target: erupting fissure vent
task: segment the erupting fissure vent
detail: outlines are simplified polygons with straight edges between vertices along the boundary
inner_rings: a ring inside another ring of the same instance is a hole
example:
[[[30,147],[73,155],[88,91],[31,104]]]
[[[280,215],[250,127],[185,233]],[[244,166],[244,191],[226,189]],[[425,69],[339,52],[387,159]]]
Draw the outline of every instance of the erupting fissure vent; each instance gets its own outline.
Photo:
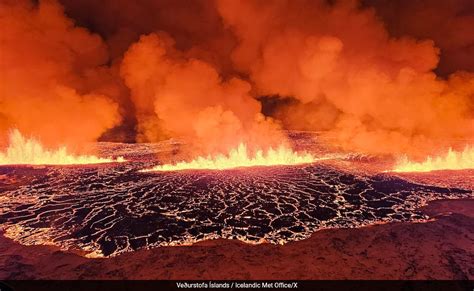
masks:
[[[293,165],[311,163],[315,161],[315,159],[311,154],[307,153],[299,154],[284,146],[281,146],[275,150],[270,148],[268,151],[259,150],[252,156],[249,152],[246,145],[242,143],[236,148],[231,150],[228,155],[224,155],[220,154],[213,157],[209,156],[205,157],[199,157],[189,162],[179,162],[175,164],[168,164],[160,165],[144,171],[176,171],[190,169],[205,169],[220,170],[244,167],[262,166],[285,165]]]
[[[39,165],[67,165],[88,164],[92,164],[116,162],[122,162],[125,160],[121,157],[115,158],[102,158],[91,155],[74,155],[68,152],[65,146],[54,150],[46,150],[39,141],[33,138],[26,139],[18,130],[13,130],[10,134],[9,141],[9,145],[5,152],[0,153],[0,165],[18,165],[22,164]]]
[[[414,162],[409,160],[406,156],[400,159],[392,171],[395,172],[427,172],[437,170],[451,170],[474,169],[474,147],[466,146],[463,151],[454,151],[450,148],[446,154],[434,157],[429,156],[425,161],[421,162]]]

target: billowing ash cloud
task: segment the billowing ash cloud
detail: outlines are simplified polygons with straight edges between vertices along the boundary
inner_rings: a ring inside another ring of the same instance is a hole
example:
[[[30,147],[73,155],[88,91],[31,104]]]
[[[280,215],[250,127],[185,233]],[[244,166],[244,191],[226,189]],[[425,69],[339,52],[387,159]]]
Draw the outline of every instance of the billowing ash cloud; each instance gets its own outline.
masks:
[[[103,132],[119,123],[120,117],[117,104],[113,101],[112,96],[117,89],[109,77],[110,68],[100,66],[107,61],[107,49],[102,39],[83,28],[75,27],[70,19],[65,16],[60,5],[53,1],[41,1],[38,6],[26,1],[9,1],[0,2],[0,135],[5,138],[7,131],[16,128],[25,134],[39,136],[46,144],[74,144],[97,139]]]
[[[121,72],[126,84],[131,90],[131,97],[135,104],[138,123],[138,139],[146,141],[155,141],[161,138],[176,136],[188,139],[202,147],[207,151],[224,151],[237,146],[242,142],[260,148],[278,145],[282,138],[277,125],[269,118],[265,118],[261,113],[261,104],[250,95],[251,85],[247,82],[237,78],[222,79],[214,67],[207,63],[200,60],[183,56],[173,48],[173,43],[165,36],[160,37],[156,34],[142,36],[138,42],[132,45],[125,55],[122,63]]]
[[[441,80],[431,71],[437,67],[439,51],[432,40],[417,40],[409,37],[391,38],[372,10],[361,10],[356,1],[337,1],[332,6],[323,1],[218,1],[218,8],[225,21],[238,36],[239,42],[231,57],[237,68],[249,74],[259,94],[268,95],[291,96],[299,102],[281,109],[279,116],[289,127],[328,130],[327,134],[336,139],[337,143],[349,149],[384,153],[398,151],[411,151],[413,146],[424,147],[435,139],[451,139],[473,135],[473,75],[468,73],[458,73],[449,77],[448,81]]]
[[[423,15],[424,1],[401,1],[395,12],[377,1],[335,0],[254,0],[250,1],[224,0],[161,1],[149,0],[128,1],[124,0],[85,1],[62,0],[68,19],[56,1],[41,1],[37,5],[24,1],[8,1],[1,6],[2,20],[2,49],[7,55],[1,61],[2,82],[0,124],[3,131],[13,126],[57,142],[95,139],[101,136],[121,139],[126,124],[134,126],[137,141],[155,141],[171,137],[185,138],[205,151],[224,151],[240,142],[246,142],[255,147],[267,147],[283,141],[281,129],[321,130],[326,139],[346,149],[372,153],[414,153],[420,149],[429,151],[434,145],[460,139],[472,143],[474,115],[474,77],[468,56],[473,40],[469,28],[473,18],[468,1],[457,0],[447,6],[440,3],[430,6],[430,13],[441,17],[423,17],[430,25],[417,23],[415,15]],[[272,116],[262,116],[261,96],[270,96],[273,101]]]
[[[474,35],[471,28],[474,27],[474,1],[468,0],[435,1],[429,0],[401,0],[397,1],[385,0],[364,0],[366,5],[373,5],[379,15],[383,17],[385,25],[390,33],[397,37],[409,34],[415,37],[432,39],[441,51],[441,56],[439,65],[436,71],[444,75],[460,70],[474,71]]]

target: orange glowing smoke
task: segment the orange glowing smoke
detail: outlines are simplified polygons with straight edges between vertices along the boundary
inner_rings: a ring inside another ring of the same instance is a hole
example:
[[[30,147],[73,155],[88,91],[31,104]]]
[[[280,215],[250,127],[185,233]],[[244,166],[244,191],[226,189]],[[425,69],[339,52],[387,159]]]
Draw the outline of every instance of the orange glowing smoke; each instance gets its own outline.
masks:
[[[199,157],[189,162],[180,162],[176,164],[168,164],[157,166],[147,171],[177,171],[191,169],[203,169],[220,170],[244,167],[262,166],[285,165],[293,165],[311,163],[315,161],[315,159],[312,155],[307,153],[299,154],[284,146],[280,146],[277,150],[271,149],[265,152],[259,150],[252,156],[249,152],[246,145],[241,143],[238,147],[230,151],[228,155],[218,155],[214,157]]]
[[[474,169],[474,147],[467,146],[463,151],[454,151],[450,148],[446,154],[441,156],[433,157],[428,157],[425,161],[421,162],[413,162],[409,160],[406,156],[399,160],[394,168],[393,172],[427,172],[437,170],[443,170],[447,169],[451,170]]]
[[[426,8],[425,1],[317,0],[268,0],[264,1],[214,0],[188,0],[184,6],[181,1],[123,0],[0,0],[0,140],[6,137],[9,129],[18,128],[23,134],[35,136],[48,148],[64,145],[70,146],[93,141],[135,139],[139,142],[154,142],[172,138],[184,139],[196,149],[196,156],[227,152],[244,142],[250,150],[276,148],[286,140],[283,130],[301,130],[320,131],[322,139],[347,151],[374,154],[428,154],[438,147],[437,141],[472,140],[474,116],[474,68],[472,27],[474,22],[468,0],[452,1],[434,1]],[[383,22],[386,14],[393,21]],[[412,32],[405,36],[405,28]],[[438,68],[440,60],[444,67]]]
[[[64,145],[75,145],[97,140],[104,132],[118,124],[121,119],[117,101],[120,90],[112,76],[112,69],[104,66],[108,61],[106,45],[101,38],[78,26],[64,14],[62,6],[56,1],[7,0],[0,3],[0,140],[6,139],[9,129],[16,128],[24,134],[40,138],[42,143],[49,147]]]
[[[284,128],[289,129],[324,131],[323,136],[346,150],[374,154],[392,154],[405,153],[412,155],[421,149],[430,151],[437,147],[434,140],[470,140],[473,136],[474,74],[470,72],[457,72],[442,79],[434,73],[440,57],[440,52],[433,41],[428,39],[417,39],[407,36],[394,38],[386,31],[386,27],[372,9],[363,8],[360,1],[297,0],[291,1],[234,1],[222,0],[216,1],[218,10],[224,22],[237,37],[238,42],[230,56],[235,68],[249,76],[255,92],[261,96],[274,96],[291,100],[276,108],[273,116],[281,120]],[[454,26],[456,31],[470,31]],[[427,26],[434,31],[440,26]],[[435,14],[426,13],[433,17],[440,18]],[[417,23],[424,24],[417,17]],[[467,43],[463,37],[463,47]]]
[[[17,165],[21,164],[40,165],[62,165],[85,164],[92,164],[116,162],[123,162],[124,160],[121,156],[116,159],[108,158],[104,158],[88,155],[76,156],[68,153],[66,147],[62,147],[53,151],[45,149],[41,143],[37,140],[32,138],[28,139],[23,136],[18,130],[13,130],[10,134],[10,143],[5,153],[0,153],[0,165]]]
[[[179,54],[171,41],[162,35],[154,33],[140,37],[138,42],[132,45],[125,55],[121,67],[121,74],[131,91],[131,97],[135,105],[137,120],[138,140],[151,142],[172,137],[183,137],[207,153],[226,152],[243,142],[252,147],[265,149],[278,147],[285,137],[280,130],[279,124],[272,119],[261,114],[261,103],[251,96],[251,84],[244,80],[236,77],[224,78],[220,75],[218,70],[209,63],[193,58],[184,57]]]

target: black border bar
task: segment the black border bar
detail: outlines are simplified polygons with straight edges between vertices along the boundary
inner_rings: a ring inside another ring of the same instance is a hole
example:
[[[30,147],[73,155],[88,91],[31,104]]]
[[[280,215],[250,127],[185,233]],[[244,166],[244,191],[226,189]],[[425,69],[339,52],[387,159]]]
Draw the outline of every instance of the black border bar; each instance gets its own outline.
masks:
[[[338,290],[357,291],[361,290],[374,291],[429,291],[433,290],[438,291],[474,291],[474,281],[454,281],[432,280],[421,281],[413,280],[392,281],[372,280],[344,280],[340,281],[314,280],[253,280],[249,281],[233,280],[163,280],[64,280],[6,280],[0,282],[0,291],[77,291],[81,290],[94,291],[128,291],[185,290],[278,290],[286,291],[293,290],[328,291]]]

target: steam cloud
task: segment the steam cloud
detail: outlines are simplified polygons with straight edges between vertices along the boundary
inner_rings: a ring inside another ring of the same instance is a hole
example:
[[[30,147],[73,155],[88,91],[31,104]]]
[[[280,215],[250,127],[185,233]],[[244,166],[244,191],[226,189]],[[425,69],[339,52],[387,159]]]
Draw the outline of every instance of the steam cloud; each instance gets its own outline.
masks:
[[[403,1],[393,13],[387,1],[323,0],[261,1],[206,0],[180,1],[72,0],[31,2],[23,1],[3,1],[0,5],[1,55],[0,62],[0,135],[13,126],[28,134],[34,134],[51,143],[71,143],[101,138],[124,139],[126,128],[135,127],[136,141],[154,141],[171,137],[180,137],[190,140],[206,152],[225,151],[241,142],[264,148],[284,142],[281,129],[321,130],[324,138],[345,149],[373,153],[409,153],[428,152],[442,141],[461,140],[471,143],[474,137],[474,75],[471,54],[474,41],[469,29],[474,22],[469,1],[458,0],[450,4],[430,5],[430,14],[441,17],[424,17],[427,23],[415,21],[429,1]],[[262,95],[276,100],[271,117],[262,114]]]

